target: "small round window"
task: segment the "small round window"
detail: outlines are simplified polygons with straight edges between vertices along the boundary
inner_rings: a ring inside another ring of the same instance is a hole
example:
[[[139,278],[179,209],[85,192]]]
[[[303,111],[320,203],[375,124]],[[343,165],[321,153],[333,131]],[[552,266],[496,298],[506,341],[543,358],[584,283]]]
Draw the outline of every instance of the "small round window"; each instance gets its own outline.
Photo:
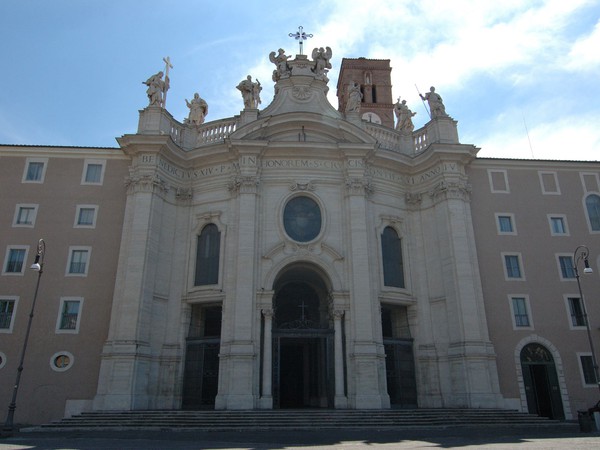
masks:
[[[283,216],[284,228],[289,237],[298,242],[307,242],[316,238],[320,234],[322,223],[321,212],[317,203],[311,198],[304,196],[300,196],[292,199],[285,205]]]
[[[63,372],[69,369],[72,365],[74,361],[73,355],[69,352],[64,351],[56,353],[51,357],[50,361],[50,365],[53,370],[59,372]]]
[[[0,369],[4,367],[6,363],[6,355],[2,352],[0,352]]]

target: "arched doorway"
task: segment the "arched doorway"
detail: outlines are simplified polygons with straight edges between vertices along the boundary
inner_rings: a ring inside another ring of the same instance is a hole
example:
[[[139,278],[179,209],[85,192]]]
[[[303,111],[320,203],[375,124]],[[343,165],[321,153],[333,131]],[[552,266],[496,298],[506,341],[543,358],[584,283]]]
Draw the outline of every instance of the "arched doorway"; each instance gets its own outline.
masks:
[[[273,408],[332,408],[334,396],[333,324],[329,312],[329,291],[322,275],[309,265],[298,264],[283,271],[275,282],[274,309],[275,313],[272,326],[273,364]]]
[[[560,389],[554,359],[548,349],[537,343],[531,343],[522,348],[520,356],[521,365],[529,413],[560,420],[564,419],[564,413]]]

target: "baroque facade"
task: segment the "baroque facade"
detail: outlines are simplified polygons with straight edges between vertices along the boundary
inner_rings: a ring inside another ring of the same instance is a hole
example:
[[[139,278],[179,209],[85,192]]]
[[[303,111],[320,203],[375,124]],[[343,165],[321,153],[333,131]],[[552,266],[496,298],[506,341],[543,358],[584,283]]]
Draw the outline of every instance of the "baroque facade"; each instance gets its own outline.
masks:
[[[340,70],[337,110],[327,100],[330,48],[293,58],[273,52],[275,95],[268,107],[258,110],[260,85],[249,77],[240,83],[245,109],[236,117],[204,123],[208,104],[195,96],[188,121],[177,122],[161,104],[161,72],[147,81],[150,105],[140,112],[138,131],[118,138],[119,149],[0,146],[0,175],[5,185],[21,185],[18,196],[3,194],[0,246],[5,252],[0,293],[0,371],[4,379],[16,371],[19,345],[24,335],[33,279],[25,269],[36,249],[30,244],[42,236],[48,245],[43,287],[22,382],[17,420],[34,424],[84,410],[335,408],[371,409],[431,407],[512,408],[567,420],[590,402],[597,388],[590,376],[591,355],[581,317],[582,303],[573,274],[573,248],[585,241],[593,256],[600,247],[600,163],[497,160],[477,158],[478,147],[459,142],[457,125],[433,90],[426,96],[434,117],[421,129],[412,131],[411,112],[402,120],[410,126],[394,127],[394,110],[400,123],[401,103],[392,104],[389,60],[345,59]],[[583,281],[589,293],[600,286],[597,274]],[[589,317],[600,317],[600,307],[588,301]],[[2,389],[0,399],[8,401],[10,393]]]

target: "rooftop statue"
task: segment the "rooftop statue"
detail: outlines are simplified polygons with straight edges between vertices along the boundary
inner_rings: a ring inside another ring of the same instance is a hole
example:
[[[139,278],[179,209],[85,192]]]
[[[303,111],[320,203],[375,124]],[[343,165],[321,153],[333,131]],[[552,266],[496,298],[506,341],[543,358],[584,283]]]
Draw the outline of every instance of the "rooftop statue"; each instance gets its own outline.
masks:
[[[359,112],[363,95],[360,90],[360,85],[356,82],[354,82],[348,86],[348,98],[345,109],[345,112]]]
[[[328,81],[327,74],[328,70],[332,68],[330,61],[332,55],[332,51],[330,47],[326,47],[326,50],[322,47],[313,49],[312,54],[312,58],[315,62],[315,66],[313,70],[315,74],[317,79]]]
[[[262,91],[262,87],[258,79],[254,83],[251,77],[249,74],[246,79],[241,81],[236,88],[241,92],[244,104],[244,109],[257,109],[259,104],[261,103],[260,96],[260,92]]]
[[[401,102],[399,97],[397,102],[394,106],[394,111],[397,119],[396,130],[402,133],[407,134],[411,133],[414,129],[414,125],[412,121],[412,117],[417,113],[411,111],[406,104],[406,99]]]
[[[204,119],[208,112],[208,105],[205,100],[200,97],[198,93],[195,93],[193,98],[191,102],[185,99],[186,104],[190,110],[188,118],[184,120],[184,123],[198,126],[204,123]]]
[[[429,106],[430,111],[430,115],[432,119],[438,117],[448,117],[441,96],[435,92],[435,88],[430,86],[430,92],[426,93],[424,96],[419,93],[419,95],[422,99],[427,101]]]
[[[148,88],[146,92],[149,100],[149,106],[155,106],[164,107],[164,99],[166,92],[169,88],[169,79],[163,80],[163,73],[164,72],[160,71],[153,75],[147,80],[142,83],[148,86]]]
[[[277,53],[277,56],[274,51],[270,53],[269,58],[272,63],[276,65],[277,68],[273,72],[272,78],[275,83],[280,79],[289,77],[291,72],[289,67],[287,61],[291,56],[285,56],[285,50],[280,48]]]

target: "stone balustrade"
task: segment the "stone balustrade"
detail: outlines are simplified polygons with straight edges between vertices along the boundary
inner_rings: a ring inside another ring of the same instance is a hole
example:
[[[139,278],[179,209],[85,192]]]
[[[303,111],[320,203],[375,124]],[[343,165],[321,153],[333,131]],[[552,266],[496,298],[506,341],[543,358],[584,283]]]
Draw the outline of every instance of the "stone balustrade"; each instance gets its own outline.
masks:
[[[237,129],[238,122],[238,118],[234,117],[211,122],[203,124],[198,129],[198,136],[196,142],[196,146],[220,141],[226,138]]]

